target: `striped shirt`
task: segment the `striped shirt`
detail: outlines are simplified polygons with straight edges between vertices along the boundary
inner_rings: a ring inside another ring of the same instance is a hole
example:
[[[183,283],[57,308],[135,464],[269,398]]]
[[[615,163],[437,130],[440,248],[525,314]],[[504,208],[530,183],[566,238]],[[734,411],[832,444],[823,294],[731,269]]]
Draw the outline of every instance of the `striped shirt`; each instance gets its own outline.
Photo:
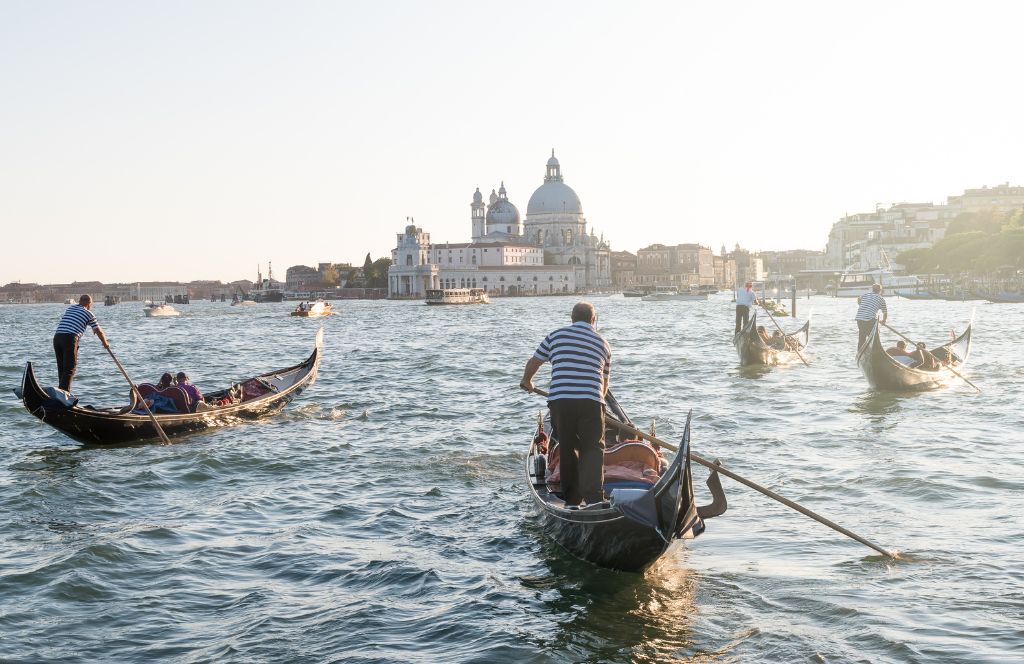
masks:
[[[55,332],[57,334],[64,333],[73,335],[79,337],[84,333],[87,325],[96,330],[98,326],[97,320],[91,311],[80,305],[76,304],[67,308],[62,317]]]
[[[610,376],[611,352],[609,344],[589,323],[578,321],[569,326],[557,330],[549,334],[536,350],[534,357],[543,362],[550,361],[552,366],[549,401],[561,399],[589,399],[604,404],[604,382]]]
[[[859,307],[854,320],[861,320],[868,321],[876,319],[878,311],[887,312],[887,308],[884,298],[880,295],[874,292],[870,292],[860,296],[859,303]]]

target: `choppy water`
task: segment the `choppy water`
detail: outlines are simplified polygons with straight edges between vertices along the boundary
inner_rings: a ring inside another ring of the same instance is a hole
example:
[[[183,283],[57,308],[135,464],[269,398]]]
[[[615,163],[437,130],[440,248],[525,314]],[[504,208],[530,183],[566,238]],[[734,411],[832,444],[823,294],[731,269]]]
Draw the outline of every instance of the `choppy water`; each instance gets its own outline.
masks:
[[[341,302],[339,315],[326,319],[325,355],[317,383],[275,419],[182,438],[169,446],[81,447],[28,415],[11,393],[26,359],[38,360],[42,379],[56,382],[50,339],[61,305],[0,306],[0,660],[12,662],[257,661],[432,662],[790,662],[1017,662],[1024,659],[1024,402],[1024,358],[1015,342],[1024,326],[1024,305],[978,305],[975,347],[966,373],[985,393],[962,385],[911,396],[872,393],[853,362],[853,302],[818,298],[799,302],[814,309],[809,366],[741,372],[731,345],[732,306],[726,297],[705,303],[649,303],[614,297],[596,299],[601,330],[614,346],[613,389],[634,420],[645,427],[656,417],[660,436],[675,439],[690,407],[694,410],[694,449],[905,556],[897,564],[729,480],[730,511],[644,576],[601,570],[572,559],[542,537],[533,521],[520,467],[540,401],[515,389],[523,364],[544,334],[568,319],[569,298],[498,299],[491,306],[436,308],[408,302]],[[243,308],[199,302],[177,319],[145,319],[136,303],[96,309],[117,353],[134,377],[152,380],[165,370],[187,370],[201,389],[297,361],[309,353],[318,321],[286,317],[287,304]],[[970,318],[972,304],[890,300],[890,323],[914,337],[940,341]],[[75,390],[88,403],[122,402],[128,390],[92,336],[84,340]]]

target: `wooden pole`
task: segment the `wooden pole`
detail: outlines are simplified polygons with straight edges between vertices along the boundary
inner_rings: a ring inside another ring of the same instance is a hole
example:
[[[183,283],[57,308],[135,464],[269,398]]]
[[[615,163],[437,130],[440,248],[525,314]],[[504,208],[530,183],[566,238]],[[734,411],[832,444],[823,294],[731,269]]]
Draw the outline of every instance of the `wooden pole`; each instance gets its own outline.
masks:
[[[774,492],[723,467],[719,461],[712,462],[705,459],[691,451],[689,456],[694,461],[708,468],[728,477],[765,495],[874,550],[894,560],[899,559],[898,553],[888,551],[828,519]],[[677,447],[615,419],[606,417],[606,422],[619,429],[672,451],[678,451]],[[534,388],[533,392],[544,397],[548,396],[547,392],[538,388]]]
[[[879,321],[879,323],[902,338],[913,346],[917,347],[917,343],[913,341],[905,335],[891,327],[887,323]],[[950,366],[947,365],[946,368],[955,375],[962,379],[969,385],[980,393],[983,392],[977,386]]]
[[[145,400],[140,393],[138,389],[114,354],[112,350],[108,345],[106,349],[122,374],[129,384],[132,390],[146,411],[161,439],[166,444],[170,444],[170,440],[156,419]]]

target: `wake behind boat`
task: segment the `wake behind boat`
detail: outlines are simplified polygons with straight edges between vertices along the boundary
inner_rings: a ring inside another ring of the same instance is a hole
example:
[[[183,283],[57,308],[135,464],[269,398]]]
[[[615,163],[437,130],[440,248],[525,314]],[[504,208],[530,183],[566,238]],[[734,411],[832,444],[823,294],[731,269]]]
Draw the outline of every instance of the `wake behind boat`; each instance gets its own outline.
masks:
[[[675,288],[658,288],[656,291],[642,296],[642,301],[695,301],[708,300],[709,296],[708,292],[702,292],[695,289],[680,291]]]
[[[932,389],[948,383],[958,377],[956,372],[965,364],[970,352],[973,323],[969,323],[966,329],[960,336],[945,344],[935,347],[931,352],[942,364],[936,371],[924,370],[904,363],[889,354],[883,346],[879,332],[880,323],[876,323],[857,356],[857,362],[872,388],[879,390],[906,391]]]
[[[741,365],[775,365],[786,364],[799,358],[797,351],[803,351],[809,342],[809,332],[810,320],[806,321],[802,327],[791,333],[779,337],[781,347],[775,347],[761,337],[757,328],[755,311],[750,317],[745,327],[734,335],[734,344],[738,353]]]
[[[190,406],[186,397],[171,392],[167,396],[180,408],[178,413],[153,415],[167,436],[175,436],[206,429],[230,425],[276,413],[315,381],[320,360],[323,334],[322,329],[317,332],[314,351],[307,359],[296,365],[239,381],[224,389],[204,395],[203,403]],[[24,370],[21,388],[16,392],[27,410],[37,418],[79,442],[93,444],[130,443],[158,439],[159,435],[148,414],[136,408],[135,403],[119,408],[78,407],[76,398],[69,404],[53,393],[53,388],[44,388],[37,382],[32,363],[28,362]],[[148,399],[146,384],[138,387]]]
[[[537,436],[529,447],[525,467],[527,484],[545,534],[575,556],[600,566],[627,571],[643,571],[656,562],[676,540],[694,538],[705,530],[704,519],[725,513],[726,502],[717,473],[713,472],[707,482],[715,501],[710,506],[698,508],[695,503],[691,477],[689,452],[690,420],[688,415],[682,443],[671,464],[661,456],[659,449],[642,440],[618,441],[614,429],[606,431],[604,490],[611,500],[581,509],[567,508],[560,494],[557,433],[552,434],[549,424],[541,422]],[[612,395],[607,393],[606,417],[633,426]]]

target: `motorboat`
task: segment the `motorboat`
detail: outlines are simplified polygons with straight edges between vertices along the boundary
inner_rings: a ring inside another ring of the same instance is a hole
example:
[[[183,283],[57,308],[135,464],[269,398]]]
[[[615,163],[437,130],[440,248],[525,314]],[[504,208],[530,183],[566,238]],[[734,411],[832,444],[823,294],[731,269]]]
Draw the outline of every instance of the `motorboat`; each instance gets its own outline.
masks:
[[[146,317],[156,317],[179,316],[180,312],[171,305],[166,303],[151,303],[146,305],[144,312]]]

